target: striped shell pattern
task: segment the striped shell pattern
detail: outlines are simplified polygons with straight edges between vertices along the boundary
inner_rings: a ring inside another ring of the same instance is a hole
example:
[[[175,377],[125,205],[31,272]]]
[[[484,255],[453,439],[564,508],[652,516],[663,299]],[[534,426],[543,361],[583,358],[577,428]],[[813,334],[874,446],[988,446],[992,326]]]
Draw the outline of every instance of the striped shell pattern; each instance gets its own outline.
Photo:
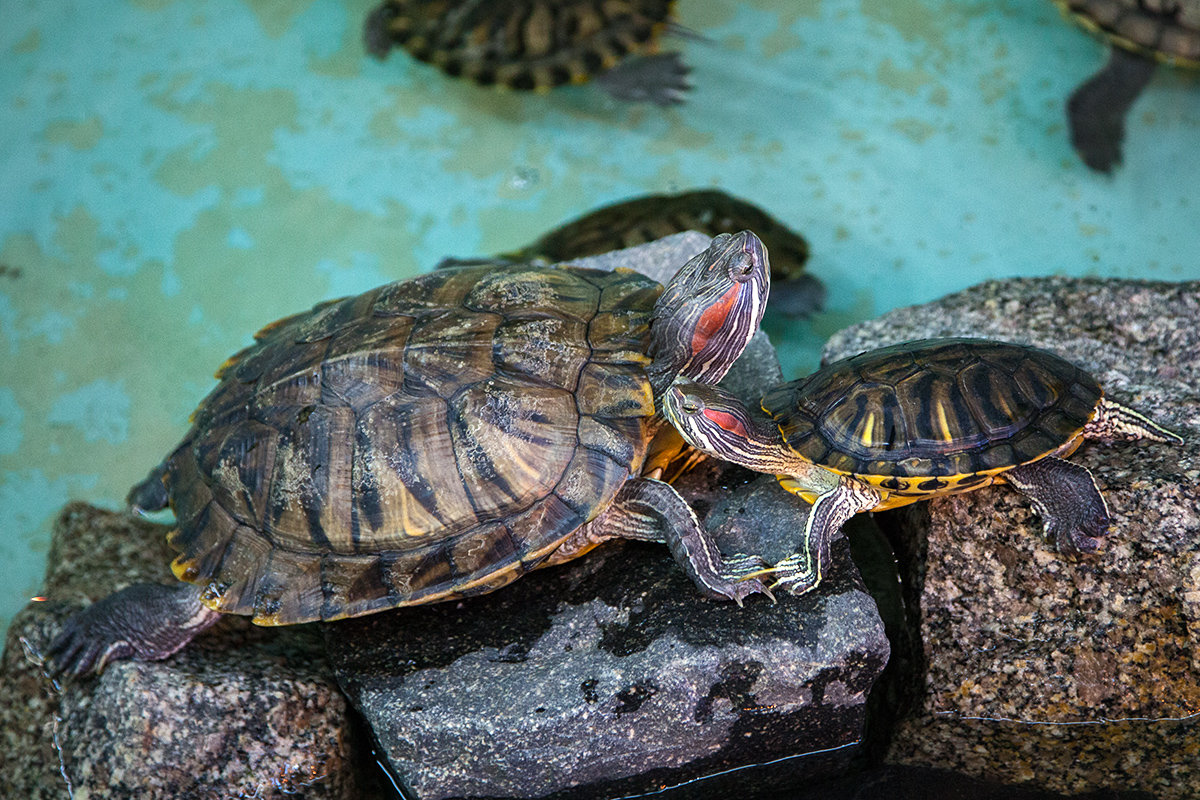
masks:
[[[204,602],[217,611],[252,615],[259,624],[282,624],[359,615],[382,609],[489,591],[538,565],[567,535],[601,511],[645,458],[647,425],[655,407],[646,374],[649,319],[662,286],[639,274],[516,266],[448,269],[320,306],[269,326],[218,372],[219,384],[194,413],[192,430],[167,460],[165,478],[179,525],[169,541],[180,553],[173,565],[177,577],[205,587]]]
[[[434,64],[452,76],[462,76],[484,85],[501,85],[520,90],[542,90],[569,83],[580,83],[612,67],[627,56],[652,52],[671,15],[671,0],[387,0],[380,10],[383,36],[418,59]]]
[[[1078,445],[1082,429],[1094,413],[1102,393],[1095,378],[1062,358],[1030,347],[972,339],[945,339],[880,348],[831,364],[806,379],[768,392],[763,398],[763,409],[776,421],[788,445],[807,460],[843,474],[851,474],[890,492],[918,496],[977,488],[1008,468],[1056,453],[1066,454]]]

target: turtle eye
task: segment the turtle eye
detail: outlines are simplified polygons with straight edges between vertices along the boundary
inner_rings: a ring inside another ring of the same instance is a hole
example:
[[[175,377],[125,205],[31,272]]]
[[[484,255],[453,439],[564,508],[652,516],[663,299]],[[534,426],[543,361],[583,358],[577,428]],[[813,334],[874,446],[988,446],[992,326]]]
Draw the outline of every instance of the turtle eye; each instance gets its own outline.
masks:
[[[753,274],[755,270],[755,265],[753,261],[747,254],[743,253],[737,259],[731,266],[730,273],[735,280],[742,281],[749,279]]]
[[[696,414],[699,410],[699,406],[694,402],[688,401],[684,401],[681,407],[684,412],[688,414]]]

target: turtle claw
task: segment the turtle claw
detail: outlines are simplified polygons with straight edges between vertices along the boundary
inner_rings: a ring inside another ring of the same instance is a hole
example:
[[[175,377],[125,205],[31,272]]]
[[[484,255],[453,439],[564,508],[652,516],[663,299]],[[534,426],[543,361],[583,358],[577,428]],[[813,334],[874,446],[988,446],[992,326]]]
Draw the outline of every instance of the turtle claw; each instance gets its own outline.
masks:
[[[765,594],[772,602],[776,602],[776,598],[770,588],[757,579],[753,578],[738,578],[727,586],[715,589],[719,594],[734,601],[740,607],[744,607],[745,598],[757,594]]]
[[[721,594],[732,599],[741,607],[745,598],[754,594],[764,594],[776,603],[776,597],[769,587],[756,578],[763,573],[767,563],[758,555],[739,553],[721,558],[723,562],[722,576],[729,584],[716,590]]]
[[[809,592],[817,586],[821,578],[820,572],[814,573],[809,567],[807,557],[800,553],[796,553],[770,566],[766,566],[741,575],[740,580],[751,580],[763,576],[773,576],[775,579],[765,591],[770,595],[770,590],[780,588],[793,595],[799,595]]]

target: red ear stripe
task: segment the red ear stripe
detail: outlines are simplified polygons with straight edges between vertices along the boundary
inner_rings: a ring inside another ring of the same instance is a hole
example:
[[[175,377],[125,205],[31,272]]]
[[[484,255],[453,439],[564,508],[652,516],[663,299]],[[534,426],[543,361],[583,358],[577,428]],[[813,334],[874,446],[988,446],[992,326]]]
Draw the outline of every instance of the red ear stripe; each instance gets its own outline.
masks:
[[[712,335],[722,328],[734,305],[741,289],[741,285],[733,284],[718,301],[705,310],[699,319],[694,330],[691,342],[692,355],[699,354],[707,344]]]
[[[748,432],[742,421],[735,416],[727,412],[718,411],[710,409],[704,409],[702,413],[707,418],[724,430],[735,434],[741,437],[748,437]]]

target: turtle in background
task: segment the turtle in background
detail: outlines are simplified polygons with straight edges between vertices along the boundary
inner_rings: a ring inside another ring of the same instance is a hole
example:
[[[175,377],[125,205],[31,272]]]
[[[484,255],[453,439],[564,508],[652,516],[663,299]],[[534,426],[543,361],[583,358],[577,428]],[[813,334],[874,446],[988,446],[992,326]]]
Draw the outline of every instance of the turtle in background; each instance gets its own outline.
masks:
[[[798,552],[754,575],[775,575],[773,586],[798,594],[815,588],[828,568],[831,537],[857,512],[889,509],[939,496],[973,491],[995,483],[1007,483],[1030,498],[1061,553],[1094,552],[1111,523],[1105,502],[1088,470],[1065,459],[1085,441],[1144,440],[1176,444],[1183,439],[1106,396],[1093,376],[1057,355],[1032,347],[988,340],[952,338],[914,341],[874,350],[832,363],[809,376],[770,389],[761,398],[761,409],[751,409],[726,391],[679,378],[663,399],[664,414],[690,445],[710,455],[762,472],[779,474],[781,486],[813,504]]]
[[[1073,92],[1067,103],[1067,115],[1072,145],[1088,167],[1107,174],[1121,162],[1125,120],[1132,105],[1152,76],[1158,63],[1200,70],[1200,0],[1053,0],[1064,14],[1110,44],[1110,56],[1104,67]]]
[[[672,0],[386,0],[367,17],[363,40],[369,53],[382,60],[393,46],[399,46],[419,60],[433,64],[451,76],[464,77],[484,86],[502,86],[517,90],[546,91],[565,84],[578,84],[594,80],[615,98],[627,101],[648,101],[662,106],[682,103],[688,88],[688,69],[677,52],[658,53],[659,39],[671,25]]]
[[[716,189],[697,189],[674,194],[654,194],[639,196],[595,209],[550,231],[529,245],[498,256],[501,260],[517,262],[540,259],[550,263],[559,263],[634,246],[692,229],[711,236],[748,229],[754,231],[765,244],[770,255],[772,275],[771,301],[768,311],[792,317],[806,317],[821,309],[825,298],[825,286],[805,270],[810,247],[804,238],[754,204]],[[478,263],[482,261],[448,259],[441,264]]]
[[[128,498],[135,509],[173,509],[174,585],[134,584],[102,599],[74,615],[46,652],[53,670],[78,675],[116,659],[158,660],[173,654],[225,614],[247,615],[260,626],[326,621],[492,592],[533,569],[578,557],[609,538],[664,541],[704,596],[738,601],[768,589],[746,573],[765,564],[757,555],[724,557],[676,489],[656,477],[682,454],[682,443],[658,412],[658,400],[679,374],[701,382],[720,381],[757,330],[769,289],[768,259],[759,238],[747,231],[718,236],[663,286],[638,272],[522,264],[445,269],[324,304],[269,325],[219,369],[217,386],[201,403],[182,442]]]

